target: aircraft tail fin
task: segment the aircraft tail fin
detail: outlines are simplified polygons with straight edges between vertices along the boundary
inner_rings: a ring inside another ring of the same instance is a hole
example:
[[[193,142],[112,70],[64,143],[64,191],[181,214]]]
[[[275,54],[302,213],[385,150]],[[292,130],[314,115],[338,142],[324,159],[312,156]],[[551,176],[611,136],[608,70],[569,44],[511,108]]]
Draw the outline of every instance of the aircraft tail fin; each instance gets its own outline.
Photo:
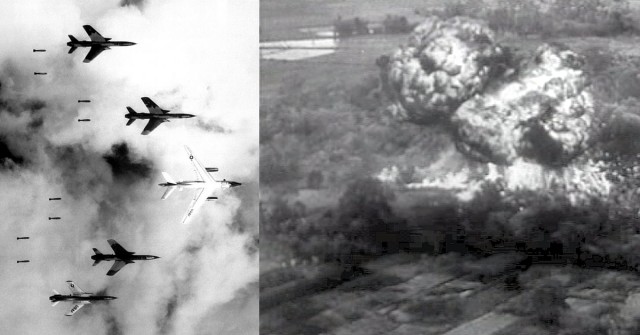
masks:
[[[74,36],[70,35],[68,35],[70,39],[70,43],[67,44],[71,47],[70,48],[68,53],[70,54],[74,52],[77,48],[78,47],[72,44],[75,43],[79,42]]]
[[[92,248],[96,256],[97,255],[104,255],[96,248]],[[95,266],[101,262],[101,259],[96,259],[92,265]]]
[[[167,183],[176,184],[175,180],[167,173],[166,172],[162,172],[162,174]]]
[[[136,115],[137,113],[130,107],[128,106],[126,107],[128,111],[127,115]],[[129,118],[129,120],[126,125],[127,126],[129,126],[137,119],[133,118]]]

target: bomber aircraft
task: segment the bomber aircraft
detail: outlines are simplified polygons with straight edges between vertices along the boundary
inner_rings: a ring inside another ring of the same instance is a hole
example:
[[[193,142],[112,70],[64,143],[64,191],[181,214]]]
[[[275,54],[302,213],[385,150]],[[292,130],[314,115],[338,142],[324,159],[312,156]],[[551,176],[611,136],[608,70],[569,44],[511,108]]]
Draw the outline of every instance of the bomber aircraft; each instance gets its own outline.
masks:
[[[185,215],[181,222],[186,225],[196,210],[203,205],[205,201],[211,201],[219,198],[211,195],[218,186],[222,189],[227,189],[242,185],[241,183],[233,181],[221,180],[216,180],[211,176],[210,172],[217,172],[219,168],[205,168],[194,156],[191,150],[186,146],[184,146],[189,158],[192,163],[196,174],[197,180],[187,181],[175,181],[166,171],[161,173],[167,182],[158,185],[168,188],[162,196],[163,200],[168,198],[176,188],[180,190],[187,188],[197,189]]]
[[[68,34],[70,40],[66,45],[70,47],[69,54],[73,53],[78,47],[90,47],[90,51],[82,62],[89,63],[105,50],[109,49],[113,46],[129,46],[134,45],[137,43],[125,41],[111,41],[111,38],[105,38],[89,25],[84,25],[83,28],[89,36],[91,40],[89,41],[80,41],[73,36]]]

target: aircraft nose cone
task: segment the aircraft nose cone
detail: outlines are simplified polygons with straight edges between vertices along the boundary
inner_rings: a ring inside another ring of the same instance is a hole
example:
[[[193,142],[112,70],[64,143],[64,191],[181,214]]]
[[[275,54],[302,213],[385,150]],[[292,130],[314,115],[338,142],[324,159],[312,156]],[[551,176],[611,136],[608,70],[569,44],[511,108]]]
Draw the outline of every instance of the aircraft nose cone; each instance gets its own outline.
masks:
[[[236,182],[230,182],[231,187],[235,187],[243,185],[241,184],[243,183]]]

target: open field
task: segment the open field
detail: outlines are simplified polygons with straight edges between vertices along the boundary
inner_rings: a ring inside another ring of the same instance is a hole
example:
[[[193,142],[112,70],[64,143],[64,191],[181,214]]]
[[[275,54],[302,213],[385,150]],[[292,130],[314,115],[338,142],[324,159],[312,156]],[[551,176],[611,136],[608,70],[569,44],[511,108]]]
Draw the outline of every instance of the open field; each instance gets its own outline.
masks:
[[[405,35],[374,35],[372,36],[360,36],[339,41],[337,51],[333,54],[296,61],[261,60],[260,91],[261,104],[265,104],[281,95],[285,95],[287,87],[296,83],[304,82],[304,91],[312,91],[319,87],[324,87],[330,85],[337,85],[348,87],[359,83],[365,78],[379,75],[379,70],[375,63],[376,59],[381,55],[389,52],[407,40]]]
[[[382,21],[386,15],[404,15],[411,19],[416,18],[415,9],[424,9],[432,7],[438,7],[439,0],[395,0],[392,7],[387,0],[360,1],[348,0],[307,0],[303,1],[289,0],[262,0],[260,4],[261,36],[261,41],[302,38],[310,36],[299,29],[323,26],[331,26],[334,20],[340,16],[344,18],[360,17],[372,21]]]
[[[269,297],[270,303],[261,308],[261,333],[268,334],[402,334],[434,334],[457,335],[518,334],[524,326],[534,333],[543,334],[552,333],[543,324],[532,319],[531,315],[536,314],[522,301],[545,285],[543,281],[534,282],[522,290],[513,290],[504,285],[505,278],[518,274],[518,269],[513,273],[505,273],[488,280],[478,280],[471,267],[447,268],[436,258],[411,255],[390,255],[363,265],[367,273],[347,279],[336,277],[335,271],[324,271],[309,275],[309,271],[295,268],[273,270],[266,276],[273,277],[276,272],[306,271],[305,279],[282,280],[277,286],[265,288],[261,291],[261,296]],[[593,308],[607,304],[615,309],[627,310],[635,304],[637,293],[623,291],[631,285],[640,285],[640,280],[637,276],[609,271],[596,271],[569,267],[559,272],[554,266],[541,265],[530,268],[527,273],[543,273],[558,278],[564,278],[564,289],[568,294],[568,306],[564,313],[590,313]],[[624,287],[606,286],[597,283],[605,278],[626,277]],[[279,290],[280,301],[276,304],[272,301]],[[466,261],[458,260],[461,265]]]

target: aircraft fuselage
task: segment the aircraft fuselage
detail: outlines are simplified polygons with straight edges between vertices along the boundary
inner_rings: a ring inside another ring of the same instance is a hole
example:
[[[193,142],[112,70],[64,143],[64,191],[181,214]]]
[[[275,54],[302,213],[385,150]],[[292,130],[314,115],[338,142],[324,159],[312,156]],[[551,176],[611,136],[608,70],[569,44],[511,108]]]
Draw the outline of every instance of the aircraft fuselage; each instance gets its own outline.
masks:
[[[203,181],[178,181],[180,182],[172,183],[167,182],[165,183],[161,183],[158,185],[165,187],[193,188],[199,189],[207,187],[211,183],[207,183]],[[241,185],[241,183],[237,182],[224,180],[220,181],[217,180],[213,182],[220,184],[221,188],[225,189],[227,188],[236,187]]]
[[[75,42],[71,41],[67,43],[67,46],[72,47],[90,47],[97,46],[107,48],[114,46],[129,46],[134,45],[137,43],[125,41],[106,41],[102,42],[88,41],[79,41]]]
[[[191,118],[196,116],[192,114],[180,113],[168,113],[162,114],[142,113],[129,113],[125,114],[125,118],[130,119],[174,119]]]
[[[51,302],[66,301],[97,301],[112,300],[117,299],[117,297],[109,296],[101,296],[88,294],[82,295],[66,295],[56,294],[49,297]]]
[[[121,255],[109,254],[96,254],[91,256],[91,259],[95,261],[114,261],[119,260],[126,261],[147,260],[151,260],[159,258],[158,256],[150,255],[136,255],[134,254],[125,256]]]
[[[206,183],[203,181],[181,181],[174,183],[169,183],[169,182],[158,184],[161,186],[168,187],[175,186],[173,187],[188,188],[195,188],[197,189],[206,187]]]

